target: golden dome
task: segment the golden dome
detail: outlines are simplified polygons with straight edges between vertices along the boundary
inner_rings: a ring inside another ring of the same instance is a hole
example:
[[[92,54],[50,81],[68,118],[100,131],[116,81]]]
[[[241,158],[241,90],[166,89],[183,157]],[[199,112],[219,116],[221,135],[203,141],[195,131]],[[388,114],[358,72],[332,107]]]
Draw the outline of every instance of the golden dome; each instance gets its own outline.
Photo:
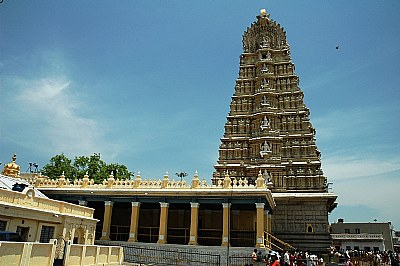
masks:
[[[14,154],[12,158],[12,162],[5,164],[4,169],[3,167],[2,173],[3,175],[11,177],[18,178],[20,177],[20,167],[16,162],[16,154]]]

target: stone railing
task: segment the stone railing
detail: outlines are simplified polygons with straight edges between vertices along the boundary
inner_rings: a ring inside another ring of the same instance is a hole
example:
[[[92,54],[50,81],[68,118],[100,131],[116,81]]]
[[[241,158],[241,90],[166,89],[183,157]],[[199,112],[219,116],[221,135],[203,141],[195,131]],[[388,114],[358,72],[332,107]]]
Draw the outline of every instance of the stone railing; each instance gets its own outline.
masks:
[[[28,207],[32,209],[37,209],[41,210],[46,209],[46,210],[62,214],[84,217],[93,218],[94,209],[89,208],[65,202],[53,200],[45,198],[39,197],[35,197],[34,190],[28,187],[22,192],[17,192],[5,190],[2,190],[0,194],[0,202],[8,204],[11,204],[15,206]]]
[[[142,179],[140,173],[133,179],[126,179],[122,180],[114,178],[112,174],[100,184],[95,184],[94,180],[88,178],[90,177],[86,174],[83,179],[76,179],[72,181],[66,179],[64,175],[57,179],[50,179],[39,176],[28,179],[26,179],[29,183],[37,188],[70,188],[93,189],[207,189],[244,189],[248,188],[265,189],[266,187],[264,178],[262,174],[259,174],[255,185],[249,184],[247,179],[232,179],[227,173],[224,178],[217,181],[217,184],[213,185],[208,185],[206,180],[200,180],[197,171],[189,185],[185,180],[179,181],[169,178],[168,174],[166,173],[163,178],[158,180],[154,179]]]

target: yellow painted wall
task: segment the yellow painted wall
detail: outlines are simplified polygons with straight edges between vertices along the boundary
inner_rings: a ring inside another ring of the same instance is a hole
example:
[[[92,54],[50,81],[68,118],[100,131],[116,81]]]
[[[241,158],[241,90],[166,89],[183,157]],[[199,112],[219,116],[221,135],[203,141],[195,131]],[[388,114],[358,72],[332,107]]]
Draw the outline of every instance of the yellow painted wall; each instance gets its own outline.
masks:
[[[32,245],[32,247],[30,259],[30,265],[51,265],[54,260],[54,256],[53,252],[55,248],[53,245]]]
[[[69,245],[67,248],[65,261],[67,265],[71,266],[76,265],[120,265],[123,261],[123,248],[118,246],[108,246],[86,245]]]
[[[20,265],[20,264],[22,257],[24,246],[23,244],[14,242],[0,242],[0,265]]]
[[[0,242],[0,265],[34,265],[49,266],[53,265],[54,259],[55,247],[54,243],[40,243],[18,242]]]
[[[87,248],[86,246],[84,261],[84,265],[94,265],[96,260],[97,251],[97,247],[95,246],[88,246]]]
[[[11,218],[8,223],[8,230],[12,232],[16,232],[18,226],[23,227],[29,227],[28,237],[27,241],[29,242],[38,241],[40,240],[36,238],[38,233],[39,228],[39,221],[27,219],[15,218]]]

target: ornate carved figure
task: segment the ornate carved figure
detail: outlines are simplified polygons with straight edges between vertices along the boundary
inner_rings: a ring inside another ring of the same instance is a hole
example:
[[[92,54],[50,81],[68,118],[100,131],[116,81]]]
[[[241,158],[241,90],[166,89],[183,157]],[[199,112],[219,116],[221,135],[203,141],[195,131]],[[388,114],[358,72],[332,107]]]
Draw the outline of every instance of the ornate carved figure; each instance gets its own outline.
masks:
[[[268,128],[270,127],[270,123],[268,117],[267,119],[266,115],[262,121],[261,125],[261,129]]]

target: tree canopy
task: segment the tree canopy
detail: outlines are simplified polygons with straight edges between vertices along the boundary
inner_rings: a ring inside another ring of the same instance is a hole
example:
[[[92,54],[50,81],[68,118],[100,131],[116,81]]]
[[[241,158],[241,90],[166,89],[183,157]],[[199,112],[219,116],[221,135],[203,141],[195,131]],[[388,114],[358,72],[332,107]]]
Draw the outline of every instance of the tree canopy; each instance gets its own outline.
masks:
[[[130,172],[126,166],[116,163],[112,163],[108,164],[101,160],[100,154],[95,153],[89,157],[85,156],[76,156],[73,162],[67,157],[62,153],[51,158],[49,163],[44,166],[41,170],[42,173],[52,179],[58,178],[64,173],[65,177],[73,180],[76,179],[83,178],[86,173],[88,174],[90,178],[93,178],[96,183],[99,183],[113,173],[114,178],[125,179],[130,179],[133,174],[134,173]]]

